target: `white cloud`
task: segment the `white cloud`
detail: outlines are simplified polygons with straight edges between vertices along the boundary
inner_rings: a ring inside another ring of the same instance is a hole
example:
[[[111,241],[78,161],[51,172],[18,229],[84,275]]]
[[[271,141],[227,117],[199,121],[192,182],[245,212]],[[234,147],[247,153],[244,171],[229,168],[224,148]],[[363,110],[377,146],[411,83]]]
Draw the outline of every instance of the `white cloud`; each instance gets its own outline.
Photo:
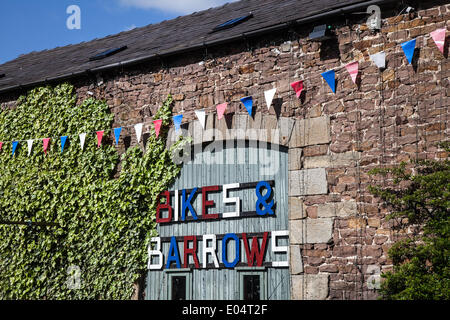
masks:
[[[189,14],[194,12],[203,10],[223,5],[223,4],[238,1],[236,0],[118,0],[122,6],[139,8],[144,9],[158,9],[167,12],[171,12],[179,14]]]
[[[137,25],[133,24],[130,26],[125,27],[124,31],[128,31],[132,30],[136,28],[136,26]]]

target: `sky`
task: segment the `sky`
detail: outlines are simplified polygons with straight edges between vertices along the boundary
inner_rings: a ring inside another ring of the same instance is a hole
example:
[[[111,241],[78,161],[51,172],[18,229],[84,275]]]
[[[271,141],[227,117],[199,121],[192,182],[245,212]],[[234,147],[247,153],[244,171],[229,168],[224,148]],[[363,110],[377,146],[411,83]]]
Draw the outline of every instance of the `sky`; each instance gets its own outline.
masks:
[[[214,7],[237,0],[0,0],[0,64],[14,59],[23,54],[87,41],[139,27]],[[77,25],[76,12],[72,10],[66,11],[72,5],[79,6],[79,29],[72,27]],[[67,25],[68,19],[71,29]]]

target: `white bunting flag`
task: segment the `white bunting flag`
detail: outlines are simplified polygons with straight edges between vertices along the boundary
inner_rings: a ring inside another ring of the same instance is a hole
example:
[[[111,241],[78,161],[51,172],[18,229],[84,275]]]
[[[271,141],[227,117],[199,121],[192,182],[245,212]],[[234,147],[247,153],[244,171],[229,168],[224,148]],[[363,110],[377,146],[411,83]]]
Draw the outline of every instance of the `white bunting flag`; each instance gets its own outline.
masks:
[[[32,149],[33,141],[35,140],[27,140],[28,148],[28,156],[30,156]]]
[[[195,110],[195,113],[197,117],[200,122],[203,129],[205,129],[206,118],[206,114],[204,110],[203,109],[201,110]]]
[[[266,103],[267,105],[267,107],[269,110],[272,103],[272,101],[276,92],[276,88],[275,88],[268,90],[264,92]]]
[[[137,141],[139,144],[141,137],[142,133],[143,123],[139,123],[134,126],[136,133]]]
[[[82,150],[84,149],[84,145],[85,141],[86,133],[83,133],[79,135],[80,141],[80,145]]]
[[[372,55],[370,55],[371,60],[376,64],[378,68],[385,68],[385,52],[383,51],[380,52]]]

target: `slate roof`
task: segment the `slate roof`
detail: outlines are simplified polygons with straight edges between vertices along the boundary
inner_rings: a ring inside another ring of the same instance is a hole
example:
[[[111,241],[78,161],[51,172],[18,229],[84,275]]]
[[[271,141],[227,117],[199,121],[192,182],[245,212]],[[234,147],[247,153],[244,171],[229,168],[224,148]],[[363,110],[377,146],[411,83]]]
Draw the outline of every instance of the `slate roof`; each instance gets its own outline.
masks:
[[[242,0],[218,7],[169,20],[94,40],[23,55],[13,60],[0,65],[0,83],[0,92],[27,85],[36,85],[46,80],[50,80],[64,76],[71,77],[89,70],[94,71],[99,68],[156,55],[162,55],[176,51],[195,48],[207,44],[235,37],[292,21],[302,19],[352,5],[371,2],[375,1],[346,0]],[[248,14],[250,12],[254,13],[252,18],[232,28],[210,33],[214,27],[228,20]],[[102,60],[90,61],[89,57],[108,49],[125,46],[129,48]]]

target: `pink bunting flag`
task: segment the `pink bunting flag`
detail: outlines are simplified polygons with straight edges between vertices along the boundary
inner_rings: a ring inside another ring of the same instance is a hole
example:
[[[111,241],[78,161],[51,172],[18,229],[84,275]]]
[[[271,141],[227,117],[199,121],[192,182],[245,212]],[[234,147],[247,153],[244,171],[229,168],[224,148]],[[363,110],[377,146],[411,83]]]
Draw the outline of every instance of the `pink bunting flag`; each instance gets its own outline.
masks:
[[[43,141],[43,150],[45,154],[46,154],[48,147],[50,138],[44,138]]]
[[[3,144],[3,142],[0,142],[0,151],[1,151]]]
[[[159,120],[154,120],[153,123],[155,127],[155,129],[156,137],[160,136],[159,135],[162,123],[162,119],[157,119]]]
[[[96,134],[97,134],[98,146],[99,147],[100,147],[102,139],[104,132],[105,131],[97,131]]]
[[[223,103],[218,105],[217,104],[216,108],[218,116],[219,121],[222,118],[227,107],[227,103]]]
[[[358,73],[359,64],[356,60],[356,62],[352,62],[348,64],[345,66],[350,75],[353,82],[354,83],[356,83],[356,81]]]
[[[444,53],[444,51],[445,35],[446,29],[444,28],[440,28],[442,29],[438,29],[430,33],[430,34],[437,46],[441,53]]]
[[[299,98],[302,92],[304,87],[303,86],[303,81],[301,80],[299,81],[297,81],[290,84],[292,88],[293,88],[296,93],[297,98]]]

